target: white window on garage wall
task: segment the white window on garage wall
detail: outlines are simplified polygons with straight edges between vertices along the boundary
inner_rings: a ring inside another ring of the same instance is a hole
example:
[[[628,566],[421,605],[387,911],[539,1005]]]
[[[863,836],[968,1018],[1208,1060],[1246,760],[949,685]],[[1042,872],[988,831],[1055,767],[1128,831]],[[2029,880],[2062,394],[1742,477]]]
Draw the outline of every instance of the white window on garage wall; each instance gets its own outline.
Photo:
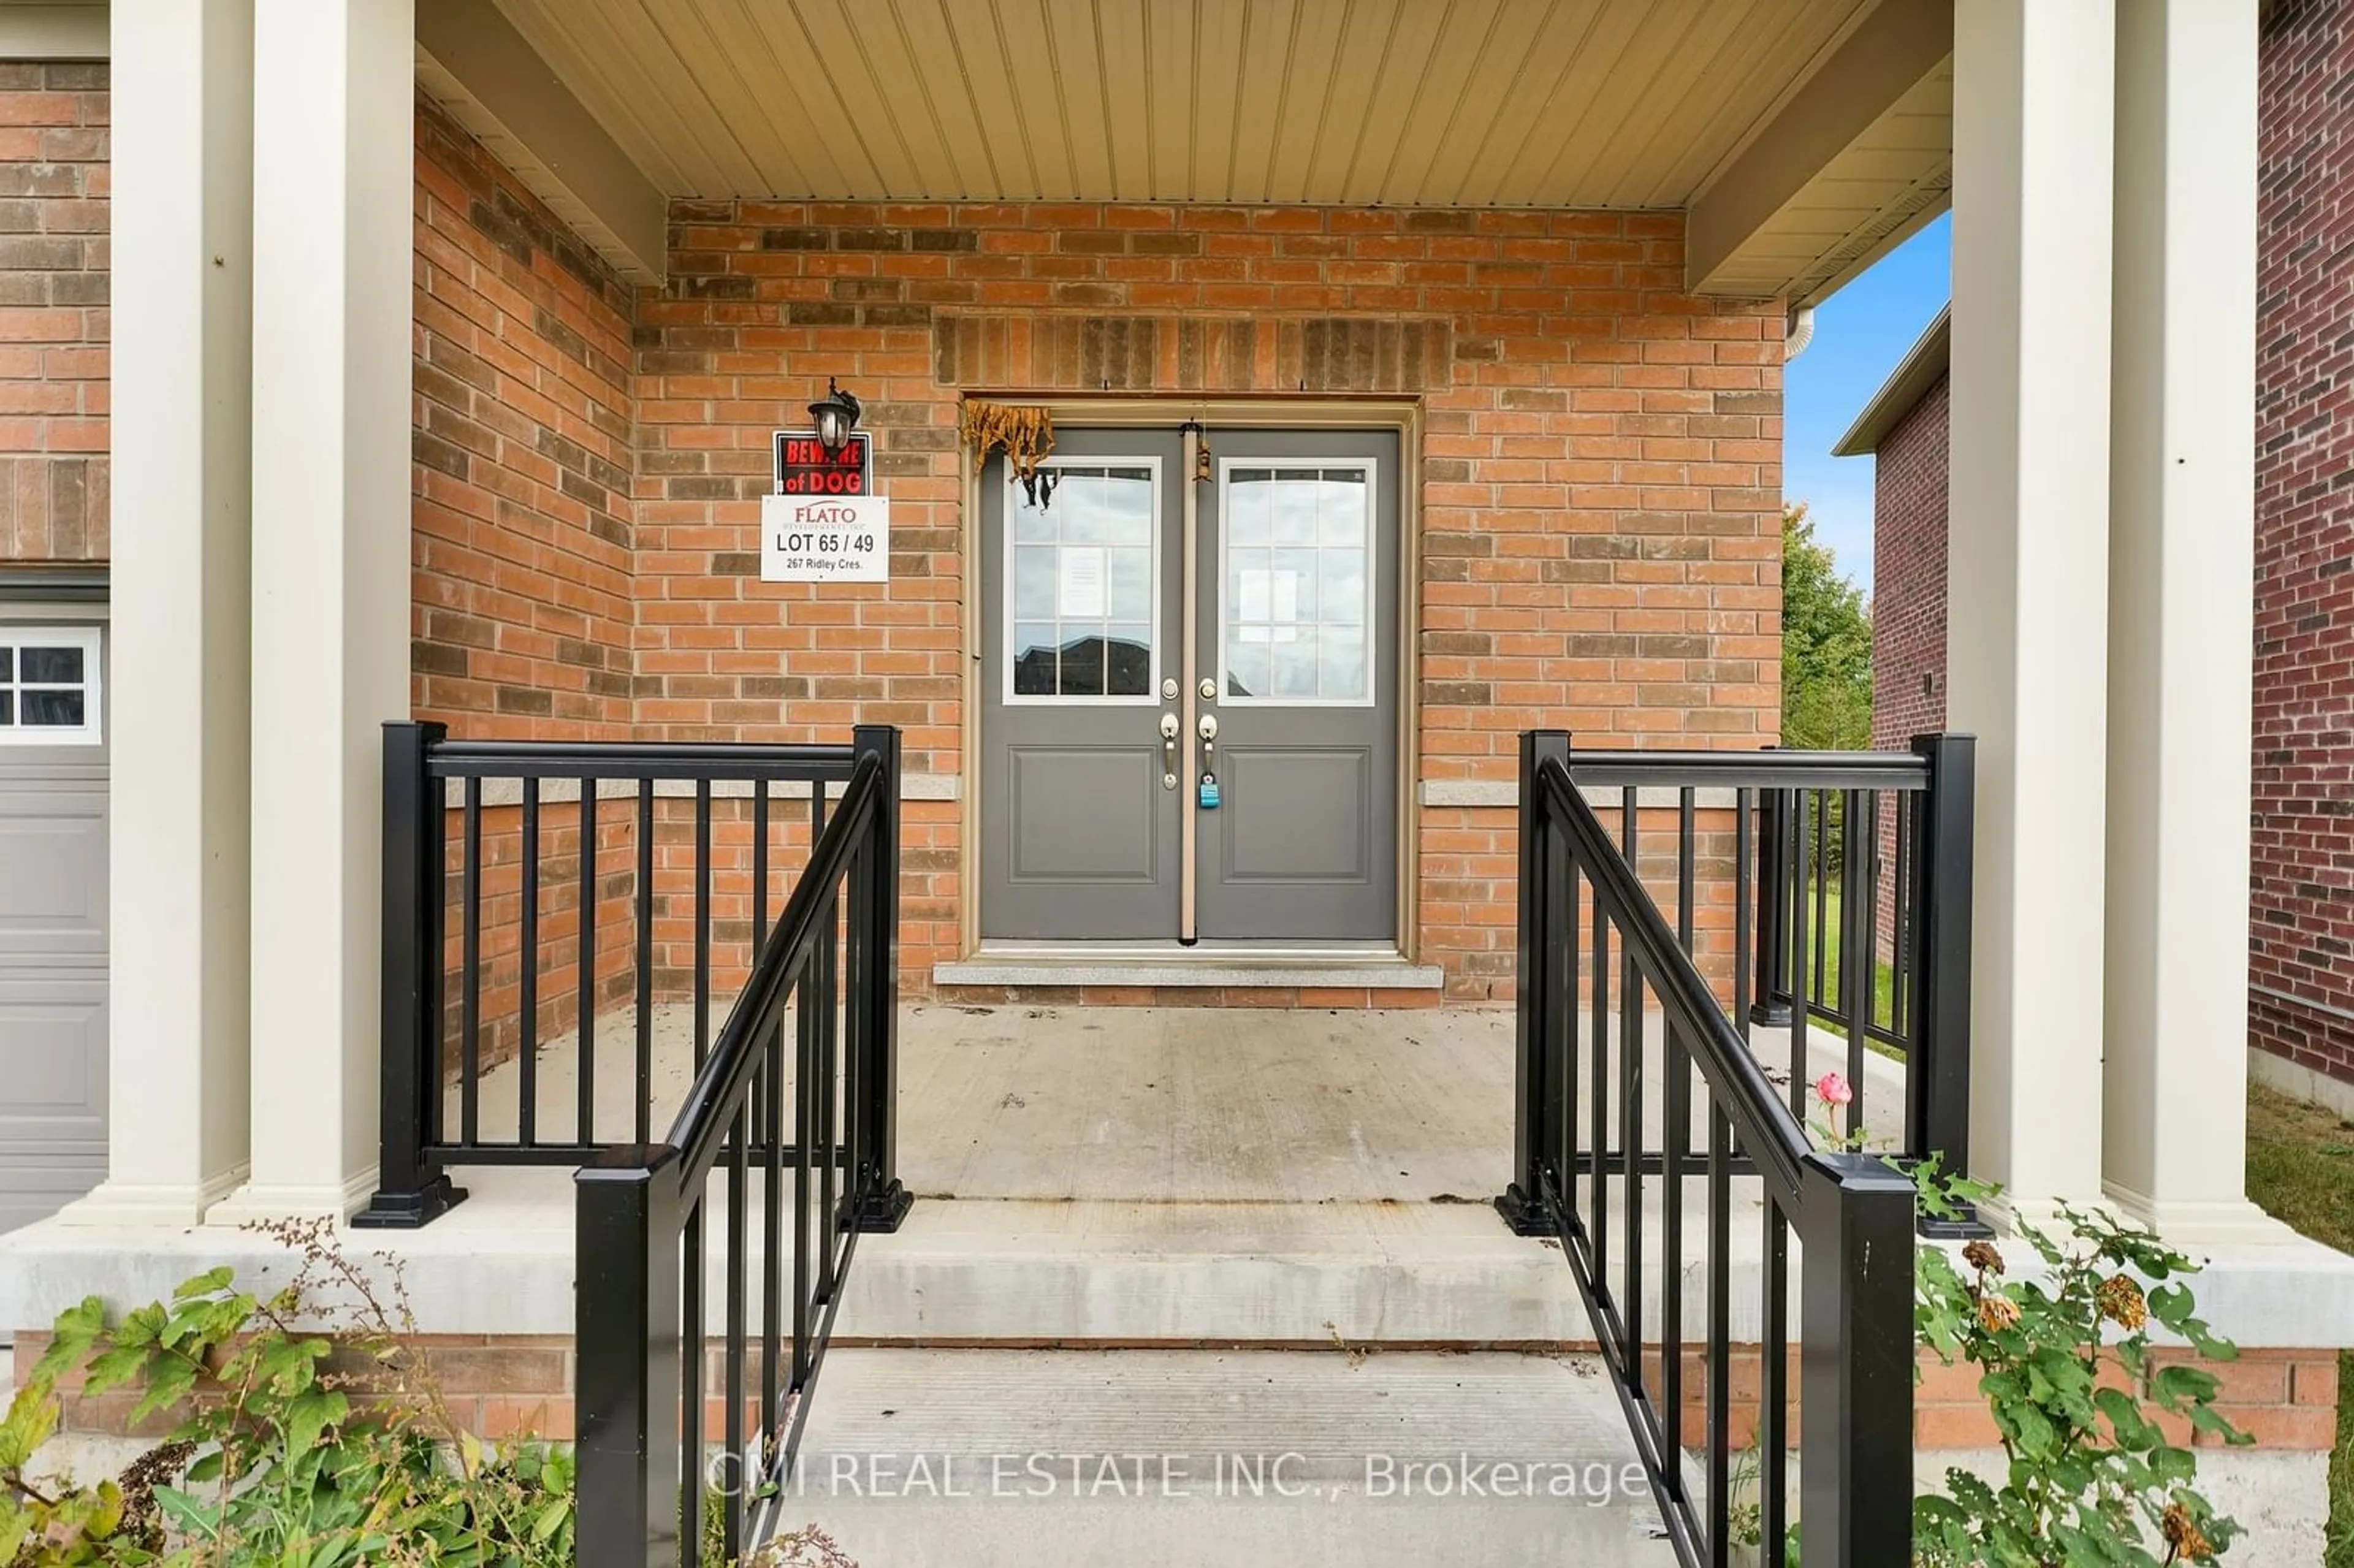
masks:
[[[101,631],[96,626],[0,625],[0,746],[97,745],[103,736]]]

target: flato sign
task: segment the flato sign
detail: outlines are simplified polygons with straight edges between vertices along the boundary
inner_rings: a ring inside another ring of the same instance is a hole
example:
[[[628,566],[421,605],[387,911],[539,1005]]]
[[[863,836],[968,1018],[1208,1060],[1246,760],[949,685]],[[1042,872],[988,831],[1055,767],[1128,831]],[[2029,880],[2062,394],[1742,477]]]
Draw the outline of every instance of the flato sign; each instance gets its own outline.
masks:
[[[874,493],[869,433],[854,430],[844,445],[829,453],[813,430],[779,430],[774,433],[776,493],[790,495],[868,496]]]
[[[775,492],[762,498],[761,578],[773,582],[887,581],[889,501],[874,493],[870,434],[853,430],[843,445],[829,452],[811,429],[774,433]]]
[[[888,580],[889,503],[887,498],[870,495],[818,496],[796,494],[770,494],[762,497],[761,579],[772,582],[881,582]]]

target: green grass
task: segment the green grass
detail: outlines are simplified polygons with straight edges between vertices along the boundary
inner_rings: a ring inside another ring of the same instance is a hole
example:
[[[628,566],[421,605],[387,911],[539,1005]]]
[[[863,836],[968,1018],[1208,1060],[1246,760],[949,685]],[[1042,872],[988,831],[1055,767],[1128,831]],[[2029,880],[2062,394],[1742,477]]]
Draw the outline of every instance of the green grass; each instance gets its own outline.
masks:
[[[2252,1083],[2249,1089],[2245,1181],[2250,1199],[2309,1238],[2354,1254],[2354,1125],[2328,1110]],[[2354,1568],[2354,1351],[2341,1354],[2337,1437],[2328,1474],[2329,1510],[2324,1568]]]
[[[1814,925],[1813,889],[1809,888],[1806,911],[1808,932],[1807,979],[1810,986],[1815,966],[1815,947],[1819,939],[1822,950],[1826,1001],[1835,1006],[1840,998],[1842,952],[1841,895],[1835,884],[1825,890],[1824,916],[1820,928]],[[1893,971],[1892,964],[1881,962],[1876,965],[1872,1019],[1884,1027],[1893,1022]],[[1878,1041],[1867,1039],[1867,1048],[1901,1062],[1903,1054]]]

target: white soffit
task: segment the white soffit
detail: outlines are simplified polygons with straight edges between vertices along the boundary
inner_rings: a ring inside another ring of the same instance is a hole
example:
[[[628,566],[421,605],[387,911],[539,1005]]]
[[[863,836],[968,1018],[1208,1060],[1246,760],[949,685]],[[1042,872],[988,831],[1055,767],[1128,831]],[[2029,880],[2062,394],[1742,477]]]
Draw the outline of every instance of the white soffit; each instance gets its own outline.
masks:
[[[1069,200],[1680,209],[1865,16],[1874,0],[497,0],[500,8],[640,167],[672,196],[903,200]]]
[[[80,4],[0,4],[0,60],[103,60],[110,58],[110,7],[101,0],[89,0]]]
[[[1749,296],[1786,295],[1792,305],[1810,303],[1828,293],[1949,204],[1951,186],[1953,0],[1882,0],[1752,143],[1713,176],[1691,206],[1686,258],[1688,283],[1698,292]]]
[[[659,283],[666,269],[668,195],[651,181],[600,122],[548,69],[546,59],[485,0],[415,0],[418,83],[624,276],[641,283]]]

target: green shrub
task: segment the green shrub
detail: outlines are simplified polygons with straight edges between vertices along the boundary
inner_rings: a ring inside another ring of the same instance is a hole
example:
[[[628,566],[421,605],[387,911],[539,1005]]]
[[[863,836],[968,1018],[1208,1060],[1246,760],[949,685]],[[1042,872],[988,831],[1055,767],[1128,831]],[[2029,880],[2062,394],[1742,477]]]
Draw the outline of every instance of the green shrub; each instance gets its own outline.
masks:
[[[424,1361],[405,1347],[415,1327],[395,1270],[387,1297],[367,1271],[339,1252],[327,1224],[293,1223],[266,1227],[302,1259],[292,1282],[267,1299],[236,1289],[226,1267],[186,1280],[167,1302],[139,1308],[111,1325],[95,1297],[58,1315],[53,1341],[16,1398],[0,1442],[0,1556],[23,1568],[96,1563],[191,1568],[336,1567],[364,1563],[450,1564],[454,1568],[568,1568],[575,1557],[573,1465],[569,1449],[529,1438],[487,1446],[454,1420]],[[181,1414],[169,1443],[138,1465],[143,1490],[111,1481],[48,1493],[26,1482],[22,1466],[56,1426],[58,1379],[79,1368],[90,1393],[138,1385],[133,1422],[170,1410]]]

